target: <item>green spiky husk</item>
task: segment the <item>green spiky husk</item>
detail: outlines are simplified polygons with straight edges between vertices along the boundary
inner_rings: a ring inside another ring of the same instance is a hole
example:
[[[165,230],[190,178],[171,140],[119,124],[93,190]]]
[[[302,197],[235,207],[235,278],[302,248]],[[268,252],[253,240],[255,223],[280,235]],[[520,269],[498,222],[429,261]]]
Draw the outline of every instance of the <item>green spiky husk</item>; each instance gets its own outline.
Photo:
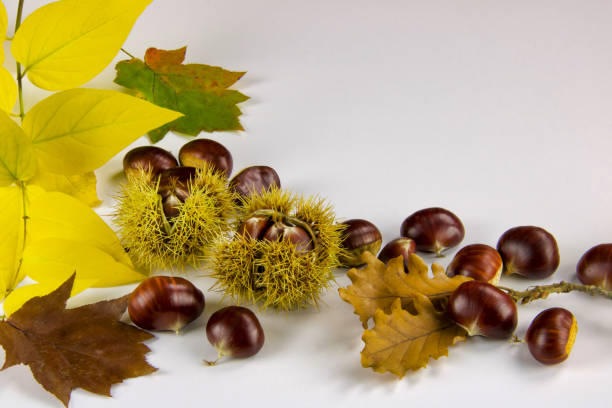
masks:
[[[180,206],[179,214],[169,222],[164,215],[161,203],[161,197],[157,193],[157,185],[149,183],[150,175],[143,171],[130,178],[123,187],[117,199],[115,218],[121,242],[136,265],[149,271],[156,269],[182,270],[186,266],[197,266],[204,257],[208,256],[219,236],[230,229],[230,219],[235,216],[235,196],[227,189],[225,176],[208,167],[198,170],[191,187],[191,194]]]
[[[296,246],[288,241],[275,241],[257,240],[238,234],[229,239],[220,239],[211,263],[212,276],[217,280],[213,288],[220,291],[237,303],[256,303],[263,309],[271,308],[286,311],[319,305],[321,295],[333,282],[333,269],[340,265],[338,258],[342,251],[340,245],[343,227],[335,222],[335,215],[331,206],[319,197],[304,198],[279,189],[273,188],[268,191],[243,199],[241,210],[234,225],[235,229],[254,214],[265,212],[274,220],[286,217],[296,218],[309,225],[316,242],[314,249],[305,253],[296,250]]]

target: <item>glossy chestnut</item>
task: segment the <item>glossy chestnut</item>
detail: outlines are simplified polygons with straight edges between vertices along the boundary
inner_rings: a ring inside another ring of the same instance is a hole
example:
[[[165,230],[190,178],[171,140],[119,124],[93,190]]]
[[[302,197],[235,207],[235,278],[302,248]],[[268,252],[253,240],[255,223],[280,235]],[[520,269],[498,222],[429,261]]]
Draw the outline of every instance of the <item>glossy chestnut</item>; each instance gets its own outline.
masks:
[[[420,210],[407,217],[402,223],[400,231],[400,236],[410,238],[415,241],[417,251],[431,252],[436,254],[436,256],[440,256],[445,249],[458,245],[464,239],[465,231],[463,224],[457,216],[444,208],[433,207]]]
[[[236,234],[242,235],[258,240],[262,239],[266,231],[271,225],[272,223],[268,217],[264,216],[253,216],[244,221],[238,228]]]
[[[340,260],[343,266],[350,267],[358,266],[364,263],[361,258],[362,254],[367,251],[375,255],[380,249],[382,242],[382,235],[376,226],[372,223],[363,219],[351,219],[342,223],[345,227],[344,234],[344,238],[341,245],[345,252]]]
[[[127,178],[131,177],[140,170],[144,170],[151,173],[152,178],[156,177],[165,170],[178,166],[178,163],[176,159],[170,152],[155,146],[141,146],[131,150],[124,156],[123,163],[123,168]]]
[[[544,311],[537,315],[529,327],[526,334],[525,340],[532,355],[535,359],[544,364],[557,364],[567,359],[574,344],[577,331],[577,323],[572,313],[563,308],[556,307]]]
[[[233,167],[233,160],[231,154],[222,144],[210,139],[197,139],[189,142],[182,146],[179,152],[179,159],[182,166],[201,168],[205,167],[207,163],[223,173],[229,178]]]
[[[189,281],[181,277],[159,276],[153,276],[140,283],[130,295],[128,301],[128,312],[133,323],[146,330],[171,330],[178,333],[182,328],[200,316],[205,306],[205,301],[203,293]]]
[[[196,177],[197,171],[194,167],[175,167],[161,173],[158,186],[158,193],[162,199],[162,205],[165,216],[169,219],[175,217],[179,214],[181,204],[190,196],[192,185]]]
[[[500,238],[497,245],[497,249],[501,256],[504,264],[504,271],[509,274],[515,273],[528,278],[538,279],[545,278],[553,274],[558,268],[560,261],[559,250],[554,236],[542,228],[534,226],[520,226],[507,230]]]
[[[229,183],[229,188],[239,196],[242,197],[247,197],[254,193],[259,193],[273,186],[280,188],[281,184],[280,179],[276,171],[272,168],[268,166],[252,166],[244,169],[234,176]]]
[[[210,365],[214,365],[218,360],[224,356],[230,356],[240,358],[246,358],[255,355],[263,346],[265,338],[263,329],[259,321],[253,312],[245,307],[235,306],[229,306],[216,311],[210,318],[206,326],[206,334],[209,341],[217,350],[218,354],[217,360],[213,362],[205,362]]]
[[[404,265],[404,269],[407,273],[408,267],[408,263],[409,255],[415,252],[416,248],[415,241],[409,238],[401,237],[393,240],[386,244],[383,248],[378,255],[378,259],[387,264],[389,260],[395,258],[399,256],[403,256]]]
[[[577,276],[582,283],[588,285],[594,285],[607,290],[612,290],[612,243],[598,245],[588,250],[580,259],[577,265]]]
[[[459,250],[447,268],[446,272],[448,276],[462,275],[470,277],[476,280],[490,283],[496,285],[499,281],[503,266],[502,258],[495,248],[484,244],[472,244],[466,246]]]
[[[466,281],[454,290],[450,297],[447,309],[448,314],[451,319],[466,330],[470,336],[479,335],[491,338],[502,339],[509,338],[514,332],[518,322],[516,304],[509,295],[489,283],[477,281]]]
[[[299,226],[291,225],[281,221],[277,221],[267,228],[262,238],[263,240],[276,241],[286,240],[294,244],[297,252],[306,252],[314,249],[312,238],[307,231]]]

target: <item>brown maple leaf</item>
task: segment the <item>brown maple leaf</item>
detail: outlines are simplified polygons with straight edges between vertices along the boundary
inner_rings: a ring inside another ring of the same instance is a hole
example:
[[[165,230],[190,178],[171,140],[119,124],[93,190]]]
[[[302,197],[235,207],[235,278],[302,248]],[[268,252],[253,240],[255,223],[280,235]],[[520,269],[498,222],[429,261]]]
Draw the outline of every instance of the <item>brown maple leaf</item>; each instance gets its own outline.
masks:
[[[408,271],[404,272],[403,258],[401,256],[393,259],[386,265],[369,252],[365,252],[362,257],[367,266],[362,269],[352,269],[347,272],[347,276],[351,279],[352,284],[346,288],[340,288],[339,293],[342,299],[353,305],[355,312],[359,316],[364,328],[367,328],[367,322],[375,313],[379,309],[386,313],[391,312],[391,307],[396,299],[400,300],[403,308],[415,314],[414,303],[415,294],[422,294],[441,310],[444,306],[446,301],[454,289],[470,278],[458,275],[453,277],[446,276],[443,267],[436,263],[432,265],[433,278],[429,276],[427,264],[417,254],[410,254],[408,261]]]
[[[32,298],[6,320],[0,323],[0,343],[6,351],[6,360],[2,370],[18,364],[25,364],[29,366],[34,377],[45,389],[53,394],[67,406],[73,389],[78,387],[102,395],[110,396],[111,384],[120,383],[123,379],[150,374],[157,370],[146,362],[145,355],[151,350],[141,342],[154,338],[151,334],[119,321],[127,306],[127,296],[109,301],[103,301],[72,309],[65,308],[76,275],[72,275],[69,279],[53,292],[45,296]]]

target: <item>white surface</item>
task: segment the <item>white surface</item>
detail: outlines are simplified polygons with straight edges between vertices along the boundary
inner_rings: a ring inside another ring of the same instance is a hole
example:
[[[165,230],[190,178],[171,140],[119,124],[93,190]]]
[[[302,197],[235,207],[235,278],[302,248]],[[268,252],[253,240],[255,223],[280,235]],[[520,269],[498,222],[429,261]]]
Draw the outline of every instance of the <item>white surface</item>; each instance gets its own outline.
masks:
[[[286,188],[305,193],[319,193],[333,203],[340,217],[369,219],[379,226],[386,241],[398,236],[401,220],[417,209],[437,205],[453,210],[467,226],[464,244],[480,242],[495,245],[500,235],[511,226],[535,224],[555,234],[561,250],[561,267],[548,282],[575,279],[575,264],[582,253],[595,244],[612,241],[612,137],[612,3],[607,1],[388,1],[156,0],[139,19],[124,47],[138,56],[149,46],[170,49],[188,44],[187,59],[249,72],[236,86],[252,99],[241,105],[246,132],[203,135],[222,142],[233,152],[235,170],[258,163],[276,167]],[[228,360],[214,368],[203,367],[201,360],[215,355],[202,330],[209,315],[220,307],[218,294],[208,293],[205,314],[181,336],[161,334],[151,343],[150,362],[161,370],[152,376],[131,379],[113,388],[113,400],[78,390],[73,392],[71,407],[174,407],[452,406],[609,406],[609,384],[612,373],[612,303],[578,294],[559,295],[521,307],[517,334],[522,337],[535,314],[548,307],[563,306],[574,312],[580,329],[571,358],[560,366],[545,367],[533,362],[525,346],[475,338],[450,349],[450,355],[401,380],[360,367],[361,329],[359,320],[333,289],[325,295],[322,310],[286,314],[260,313],[267,341],[259,355],[247,360]],[[60,404],[33,381],[28,368],[23,366],[0,373],[0,402],[11,407],[46,407]],[[113,176],[121,167],[121,154],[98,172],[100,191],[106,201],[98,212],[108,215],[117,184]],[[73,300],[76,305],[127,292],[127,287],[86,292]],[[112,67],[87,86],[112,88]],[[161,145],[176,150],[186,139],[176,136],[166,138]],[[28,86],[25,97],[30,106],[44,94]],[[504,278],[503,284],[523,289],[531,282]],[[26,0],[26,12],[45,2]],[[212,280],[195,279],[203,290],[211,286]],[[342,287],[350,283],[342,271],[337,280]],[[14,19],[16,4],[7,4],[10,20]],[[455,251],[441,261],[446,266]]]

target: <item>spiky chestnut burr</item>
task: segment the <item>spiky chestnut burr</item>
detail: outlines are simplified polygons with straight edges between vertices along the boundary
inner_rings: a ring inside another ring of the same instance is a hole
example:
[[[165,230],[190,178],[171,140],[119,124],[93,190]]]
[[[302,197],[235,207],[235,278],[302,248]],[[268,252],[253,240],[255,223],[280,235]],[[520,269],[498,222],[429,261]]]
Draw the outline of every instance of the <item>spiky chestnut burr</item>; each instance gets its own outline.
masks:
[[[164,184],[161,179],[155,184],[149,183],[149,174],[143,171],[132,177],[123,185],[117,201],[115,219],[121,241],[136,265],[149,270],[158,269],[180,270],[186,266],[197,266],[210,250],[220,235],[230,229],[230,222],[235,210],[234,195],[226,188],[226,177],[211,167],[207,167],[192,172],[187,170],[188,177]],[[173,192],[166,195],[165,191]]]
[[[212,261],[211,276],[217,280],[213,288],[222,292],[237,302],[257,303],[263,309],[291,310],[317,305],[321,295],[333,279],[332,269],[339,266],[340,243],[344,227],[336,223],[332,207],[319,197],[304,198],[273,187],[269,190],[245,198],[235,224],[237,232],[230,238],[220,238]],[[281,239],[265,239],[267,232],[272,228],[268,238],[280,223],[297,235],[304,238],[297,241],[283,235]],[[302,246],[306,240],[312,244]]]

